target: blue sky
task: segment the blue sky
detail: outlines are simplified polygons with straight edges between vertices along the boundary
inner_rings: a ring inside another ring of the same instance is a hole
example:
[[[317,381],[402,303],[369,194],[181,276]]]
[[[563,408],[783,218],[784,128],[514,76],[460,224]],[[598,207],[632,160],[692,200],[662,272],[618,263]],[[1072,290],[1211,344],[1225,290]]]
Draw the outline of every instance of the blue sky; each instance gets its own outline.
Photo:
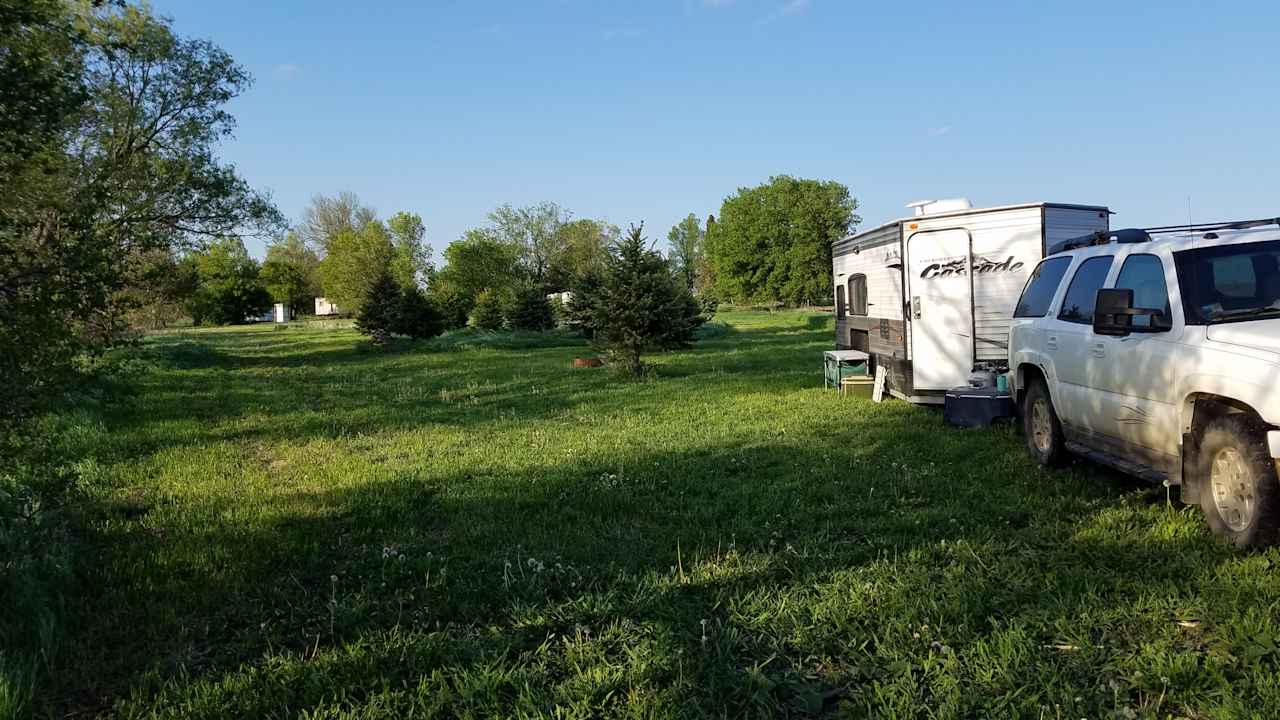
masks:
[[[1280,3],[1137,3],[877,3],[828,0],[452,1],[153,0],[155,11],[172,18],[180,34],[211,39],[232,53],[257,78],[253,88],[232,104],[239,128],[223,153],[253,185],[270,190],[283,212],[296,219],[313,194],[351,190],[385,216],[402,209],[422,214],[438,259],[441,249],[498,205],[555,201],[581,217],[603,218],[622,226],[644,219],[648,236],[659,238],[685,213],[714,214],[724,196],[778,174],[839,180],[858,198],[865,227],[902,215],[911,200],[964,196],[980,206],[1038,200],[1107,204],[1117,213],[1112,226],[1185,223],[1189,204],[1196,221],[1280,215]]]

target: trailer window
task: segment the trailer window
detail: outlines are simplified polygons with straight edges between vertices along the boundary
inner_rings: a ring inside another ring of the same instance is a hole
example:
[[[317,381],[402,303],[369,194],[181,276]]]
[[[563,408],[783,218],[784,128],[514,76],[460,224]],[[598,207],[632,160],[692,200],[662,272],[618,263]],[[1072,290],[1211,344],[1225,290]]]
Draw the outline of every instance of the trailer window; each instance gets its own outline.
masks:
[[[1081,263],[1067,289],[1059,315],[1060,320],[1075,323],[1092,324],[1098,290],[1101,289],[1112,264],[1113,256],[1107,255],[1090,258]]]
[[[1014,312],[1014,317],[1042,317],[1046,315],[1055,294],[1071,262],[1070,257],[1054,257],[1042,261],[1036,268],[1031,275]]]
[[[868,314],[867,291],[867,280],[865,275],[853,275],[848,281],[849,297],[849,314],[854,315],[865,316]]]
[[[836,317],[842,317],[845,315],[846,305],[845,286],[843,284],[836,287]]]

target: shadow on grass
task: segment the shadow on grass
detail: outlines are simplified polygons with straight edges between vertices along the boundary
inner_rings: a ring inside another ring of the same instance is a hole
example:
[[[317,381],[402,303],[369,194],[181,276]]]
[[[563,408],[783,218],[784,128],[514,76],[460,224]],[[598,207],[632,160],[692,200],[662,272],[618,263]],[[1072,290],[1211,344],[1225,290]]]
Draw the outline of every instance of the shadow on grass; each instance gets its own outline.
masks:
[[[660,714],[815,715],[841,704],[870,711],[946,700],[961,715],[1028,711],[1073,695],[1117,662],[1115,640],[1097,633],[1127,632],[1123,609],[1142,596],[1199,601],[1192,590],[1231,553],[1195,532],[1164,536],[1144,530],[1144,502],[1117,513],[1117,488],[1072,474],[1038,475],[1024,461],[1003,472],[990,469],[1008,456],[1000,442],[967,443],[912,413],[855,447],[818,427],[793,427],[794,440],[677,452],[639,450],[610,459],[541,464],[520,477],[482,466],[441,477],[412,471],[345,490],[297,490],[282,495],[280,516],[261,525],[215,522],[233,514],[234,499],[202,502],[200,522],[167,528],[159,511],[110,525],[96,543],[117,549],[93,627],[85,628],[85,654],[109,681],[98,689],[104,699],[136,693],[133,710],[154,707],[192,717],[294,712],[328,706],[392,708],[388,716],[436,706],[450,714],[548,712],[557,704],[584,702],[589,715],[614,707],[631,691]],[[1227,609],[1270,600],[1267,589],[1217,599]],[[1052,647],[1103,648],[1111,655],[1065,652]],[[1028,677],[1047,679],[1028,691]]]
[[[50,692],[50,707],[97,710],[117,700],[121,716],[222,717],[304,713],[403,716],[623,715],[686,716],[866,716],[1037,717],[1056,705],[1071,717],[1100,717],[1124,708],[1221,708],[1232,687],[1239,702],[1268,707],[1275,656],[1244,664],[1245,641],[1228,632],[1196,646],[1178,620],[1225,627],[1264,625],[1280,587],[1206,536],[1195,513],[1163,510],[1161,496],[1087,465],[1047,474],[1025,460],[1009,428],[980,433],[945,428],[939,414],[895,404],[836,403],[816,392],[801,398],[822,408],[759,431],[700,436],[694,417],[679,449],[647,444],[647,432],[671,405],[734,413],[739,398],[764,394],[770,404],[820,384],[816,350],[830,345],[829,323],[797,318],[777,327],[734,327],[690,350],[661,357],[657,381],[637,382],[567,367],[577,347],[352,355],[353,334],[306,336],[279,346],[267,332],[207,341],[237,373],[198,362],[146,382],[136,407],[116,421],[122,452],[184,448],[211,454],[342,436],[346,461],[364,460],[362,438],[439,423],[473,438],[528,420],[530,436],[463,465],[355,463],[356,484],[334,489],[319,466],[275,471],[268,459],[236,456],[209,478],[189,459],[199,494],[148,490],[86,538],[98,554],[76,663]],[[542,453],[536,435],[575,433],[622,416],[627,443],[607,453]],[[244,495],[229,487],[254,462],[279,485]]]

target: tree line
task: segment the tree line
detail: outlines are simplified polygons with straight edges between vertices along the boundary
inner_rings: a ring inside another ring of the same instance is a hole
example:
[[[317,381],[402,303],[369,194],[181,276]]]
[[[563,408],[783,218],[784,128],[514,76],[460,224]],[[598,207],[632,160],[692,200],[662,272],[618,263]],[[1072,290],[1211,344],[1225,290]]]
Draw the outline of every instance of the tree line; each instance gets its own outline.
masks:
[[[590,293],[627,238],[615,224],[573,215],[555,203],[496,207],[484,223],[446,246],[437,269],[420,215],[401,211],[383,220],[351,193],[317,197],[291,228],[270,200],[217,158],[216,148],[235,128],[226,105],[252,83],[248,73],[216,44],[182,37],[144,6],[112,1],[0,0],[0,111],[0,376],[0,415],[16,418],[68,383],[80,357],[91,356],[143,328],[166,325],[186,316],[199,323],[238,323],[281,301],[305,313],[318,295],[357,315],[376,293],[398,322],[392,333],[420,335],[454,327],[541,329],[583,313],[547,297]],[[840,183],[779,176],[728,197],[705,223],[692,213],[669,231],[666,267],[687,291],[704,302],[827,303],[830,295],[830,244],[856,224],[856,202]],[[244,249],[247,236],[270,239],[261,264]]]
[[[588,295],[624,236],[617,226],[602,220],[578,218],[551,201],[520,208],[504,205],[489,213],[487,224],[467,231],[444,249],[441,269],[434,266],[420,216],[401,212],[384,224],[350,192],[333,197],[316,196],[297,228],[270,246],[261,277],[274,300],[306,307],[311,296],[321,294],[352,313],[360,313],[374,297],[388,305],[391,285],[379,282],[385,268],[400,292],[425,291],[443,330],[470,325],[484,329],[543,330],[574,314],[559,298]],[[855,201],[840,183],[776,176],[760,186],[741,189],[722,203],[719,218],[709,216],[705,224],[692,212],[668,231],[666,267],[687,291],[710,307],[721,299],[737,303],[827,304],[831,296],[830,244],[848,233],[858,221]]]

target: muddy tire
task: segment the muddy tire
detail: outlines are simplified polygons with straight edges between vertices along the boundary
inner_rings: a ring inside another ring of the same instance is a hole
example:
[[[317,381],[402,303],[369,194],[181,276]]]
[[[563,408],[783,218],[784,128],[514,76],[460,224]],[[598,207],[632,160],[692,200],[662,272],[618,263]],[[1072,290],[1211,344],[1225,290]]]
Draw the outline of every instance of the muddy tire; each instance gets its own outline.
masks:
[[[1061,467],[1068,459],[1061,425],[1044,382],[1037,378],[1030,383],[1025,395],[1022,408],[1023,432],[1029,454],[1041,465],[1047,467]]]
[[[1209,525],[1215,533],[1239,548],[1266,546],[1276,543],[1280,524],[1280,484],[1277,480],[1276,468],[1268,450],[1263,429],[1258,421],[1250,415],[1240,413],[1220,417],[1207,424],[1202,435],[1196,465],[1200,490],[1200,505]]]

